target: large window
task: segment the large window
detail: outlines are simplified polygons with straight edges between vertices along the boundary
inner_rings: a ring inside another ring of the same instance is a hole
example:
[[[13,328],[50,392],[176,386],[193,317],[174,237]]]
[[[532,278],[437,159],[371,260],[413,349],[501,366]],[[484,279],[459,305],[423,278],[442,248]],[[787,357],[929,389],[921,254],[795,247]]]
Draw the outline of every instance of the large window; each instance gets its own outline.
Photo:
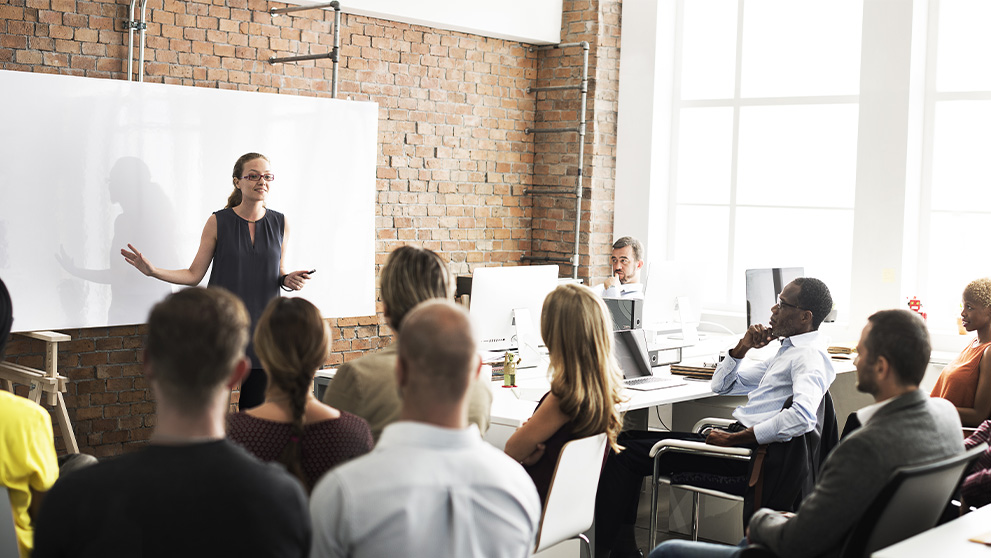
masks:
[[[742,304],[745,268],[800,266],[829,284],[840,307],[848,303],[851,279],[849,251],[852,244],[856,174],[862,1],[796,2],[792,0],[723,0],[701,2],[685,1],[678,4],[673,88],[670,196],[667,255],[673,259],[707,262],[705,307],[739,308]]]
[[[981,0],[941,0],[931,2],[928,12],[928,58],[931,62],[926,74],[925,135],[923,158],[922,199],[919,233],[920,258],[919,291],[928,311],[930,330],[938,334],[955,332],[962,290],[970,280],[991,275],[991,259],[986,255],[991,224],[991,74],[988,70],[991,65],[991,3]]]

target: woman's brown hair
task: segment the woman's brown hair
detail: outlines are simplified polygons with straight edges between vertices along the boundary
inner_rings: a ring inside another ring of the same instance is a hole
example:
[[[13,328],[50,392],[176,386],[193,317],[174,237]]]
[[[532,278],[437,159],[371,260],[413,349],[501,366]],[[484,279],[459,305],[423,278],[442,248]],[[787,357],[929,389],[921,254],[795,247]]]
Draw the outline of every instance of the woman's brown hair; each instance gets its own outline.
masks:
[[[292,433],[290,439],[278,460],[286,466],[287,470],[299,478],[309,492],[312,488],[305,477],[302,467],[301,442],[304,430],[303,419],[307,399],[316,370],[323,365],[327,358],[330,344],[329,328],[317,308],[305,299],[277,297],[269,303],[259,320],[254,336],[254,347],[269,380],[269,384],[287,394],[292,414]]]

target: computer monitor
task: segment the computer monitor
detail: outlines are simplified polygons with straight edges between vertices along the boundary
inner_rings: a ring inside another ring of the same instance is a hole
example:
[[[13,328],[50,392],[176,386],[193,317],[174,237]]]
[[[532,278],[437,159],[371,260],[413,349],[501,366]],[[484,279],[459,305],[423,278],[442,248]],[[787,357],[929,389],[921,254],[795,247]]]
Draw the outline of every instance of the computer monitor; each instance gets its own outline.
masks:
[[[701,319],[701,302],[707,285],[707,274],[711,273],[710,267],[705,262],[668,260],[652,262],[650,288],[645,292],[643,315],[644,327],[660,332],[674,333],[686,337],[697,336],[696,329]]]
[[[613,346],[613,353],[623,373],[625,379],[629,379],[646,376],[651,376],[652,372],[644,330],[640,329],[614,331]]]
[[[540,340],[540,316],[544,300],[549,293],[557,287],[559,269],[557,265],[489,267],[476,268],[473,272],[470,299],[470,316],[479,350],[488,351],[518,350],[517,326],[514,322],[514,309],[527,311],[531,324],[526,329],[535,333],[537,340]]]
[[[783,288],[794,279],[804,276],[804,267],[799,267],[785,268],[751,269],[746,270],[746,299],[747,323],[748,327],[756,323],[767,325],[770,315],[772,306],[777,303],[777,298]]]

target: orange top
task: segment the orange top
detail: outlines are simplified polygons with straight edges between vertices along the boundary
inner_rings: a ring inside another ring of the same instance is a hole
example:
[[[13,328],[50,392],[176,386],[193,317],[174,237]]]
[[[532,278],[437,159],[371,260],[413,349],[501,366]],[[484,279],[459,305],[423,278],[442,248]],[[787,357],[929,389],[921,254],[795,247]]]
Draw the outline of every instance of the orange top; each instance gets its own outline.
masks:
[[[970,408],[974,406],[979,375],[979,365],[984,352],[991,343],[979,344],[976,337],[969,347],[965,348],[958,357],[943,369],[930,395],[947,399],[957,407]]]

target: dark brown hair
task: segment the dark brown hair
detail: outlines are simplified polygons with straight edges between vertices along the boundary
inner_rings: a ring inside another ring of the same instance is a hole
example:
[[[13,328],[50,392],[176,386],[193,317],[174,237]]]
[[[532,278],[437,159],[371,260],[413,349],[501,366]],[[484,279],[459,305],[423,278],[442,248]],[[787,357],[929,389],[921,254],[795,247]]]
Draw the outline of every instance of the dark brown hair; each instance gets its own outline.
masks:
[[[250,161],[261,158],[260,159],[270,160],[260,153],[251,152],[243,155],[236,160],[232,174],[234,188],[228,199],[226,208],[232,208],[240,205],[242,198],[241,190],[237,186],[237,182],[242,176],[245,164]]]

